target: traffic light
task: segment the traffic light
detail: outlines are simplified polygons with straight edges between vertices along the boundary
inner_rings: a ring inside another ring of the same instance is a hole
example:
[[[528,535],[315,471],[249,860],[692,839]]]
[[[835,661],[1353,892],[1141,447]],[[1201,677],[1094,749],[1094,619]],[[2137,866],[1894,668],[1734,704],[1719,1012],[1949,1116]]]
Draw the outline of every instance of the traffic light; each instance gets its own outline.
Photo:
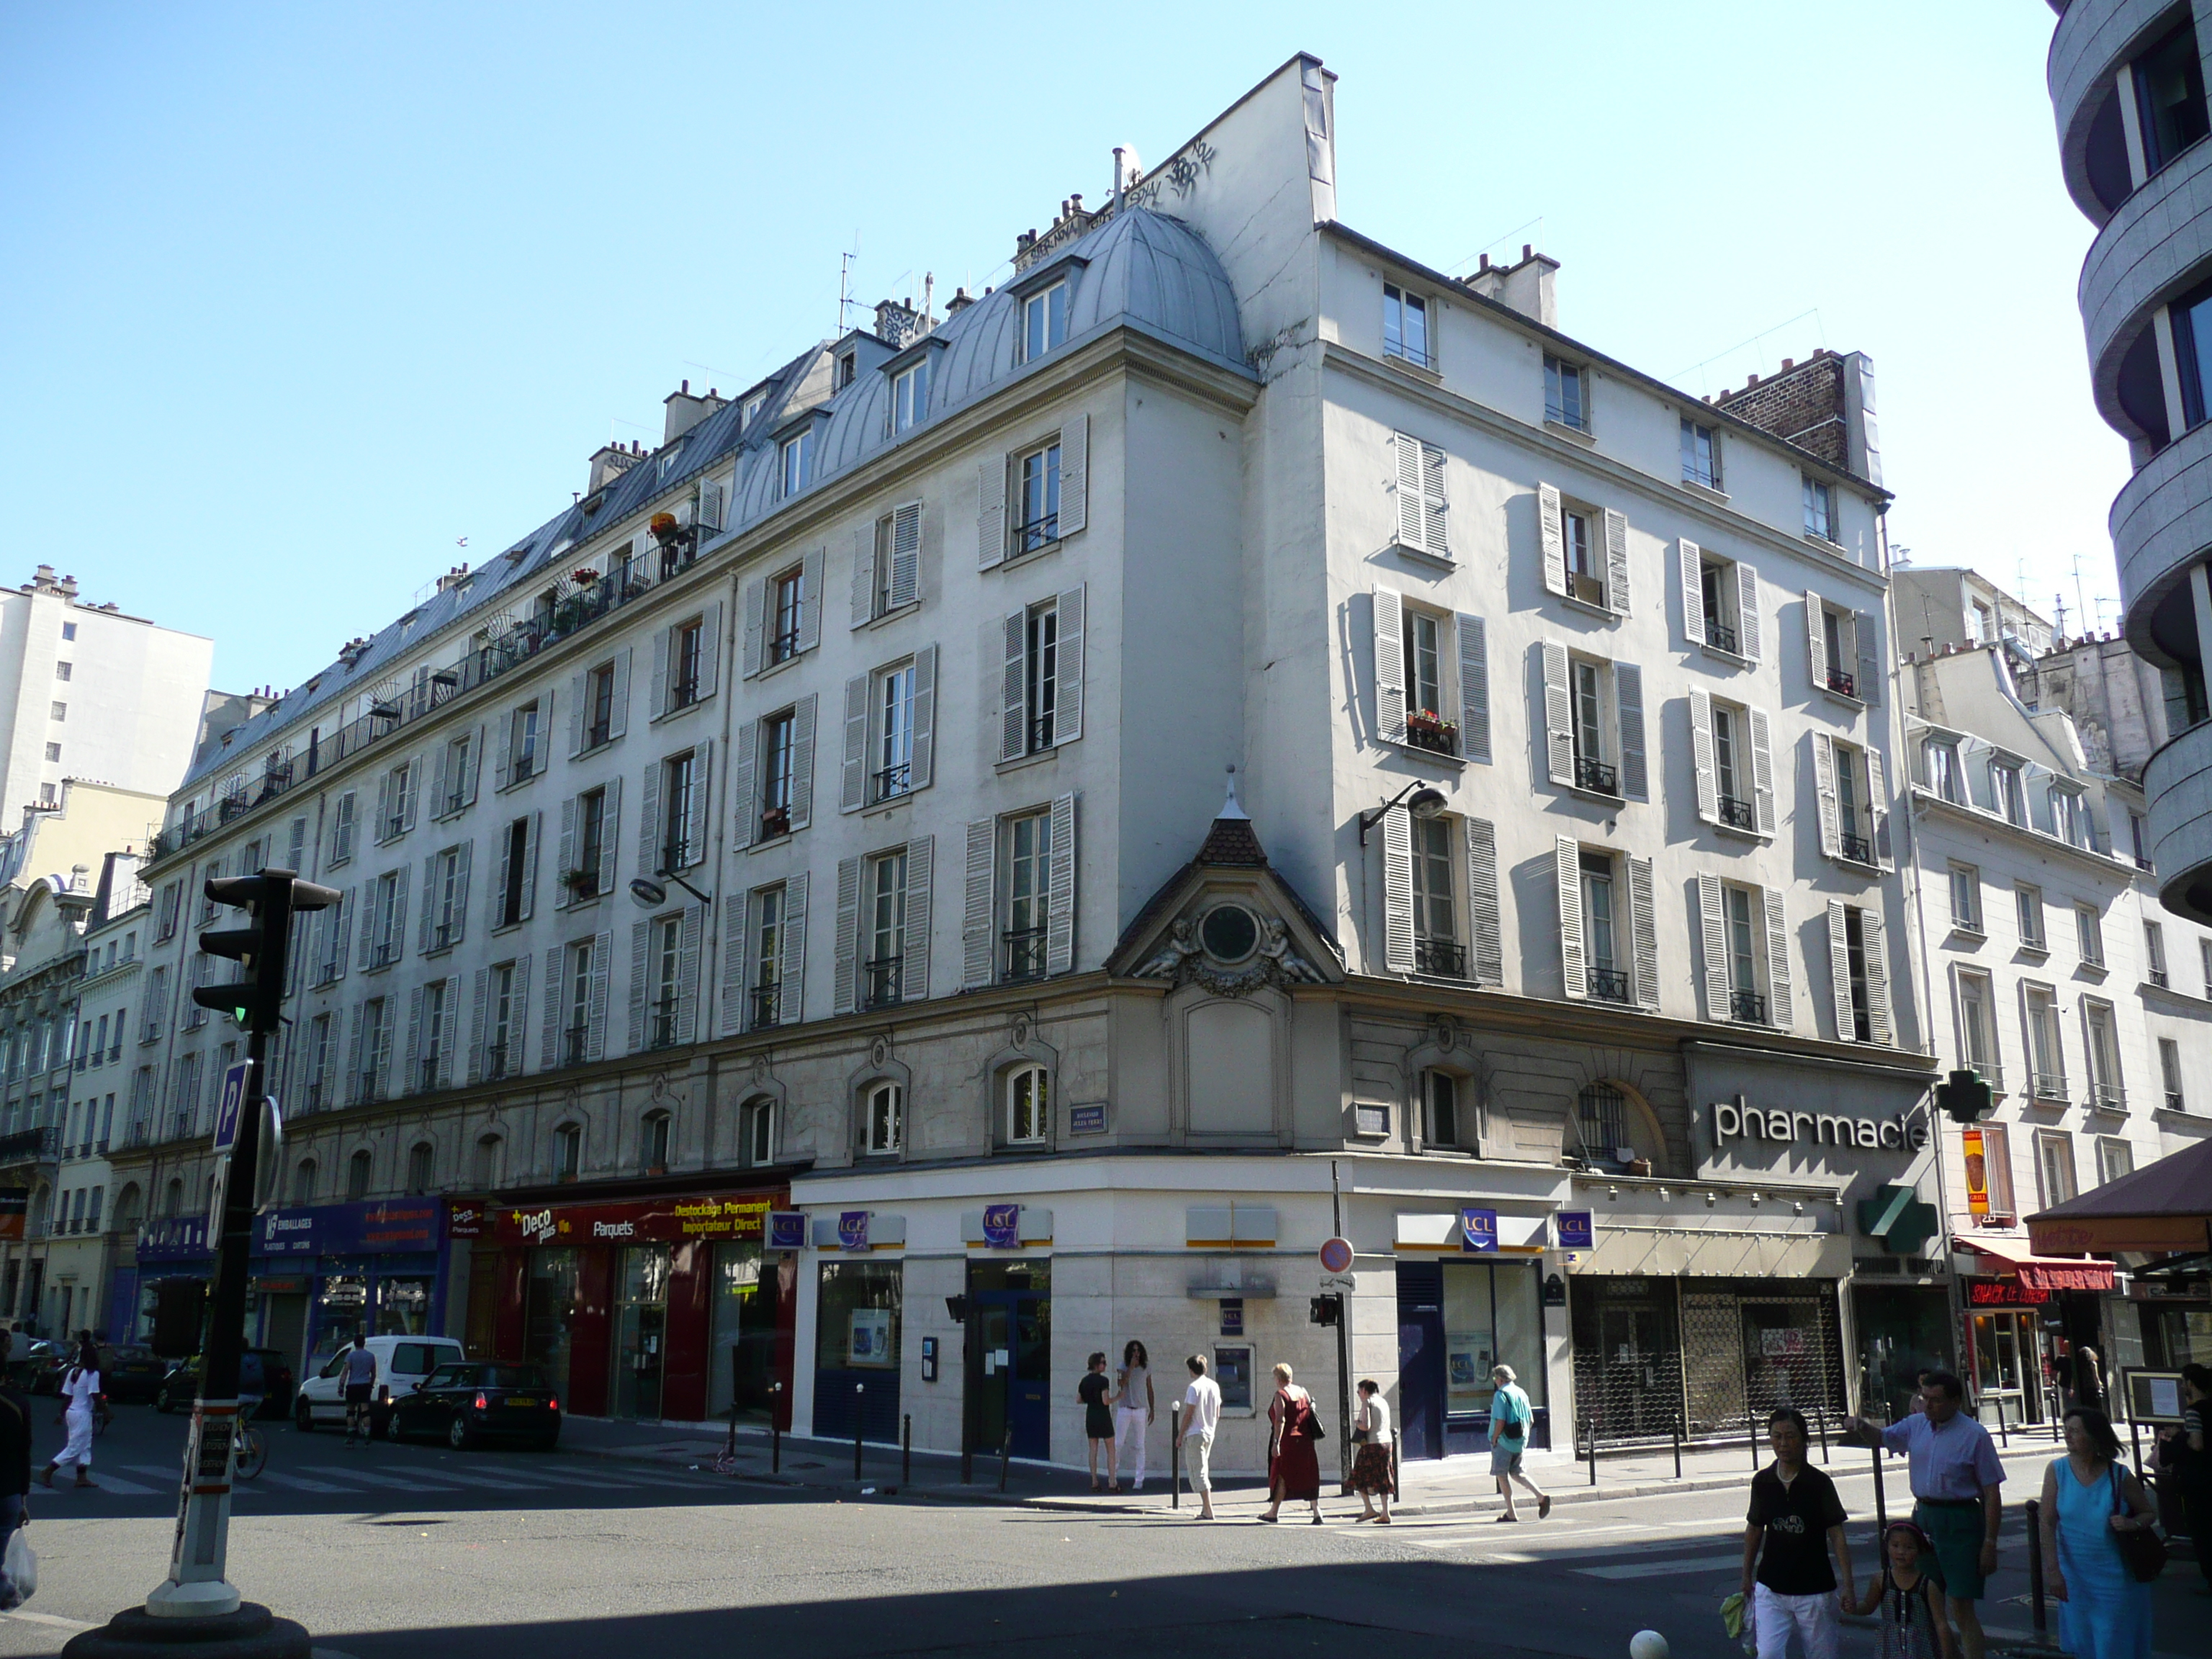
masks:
[[[293,912],[325,908],[340,900],[337,890],[299,880],[288,870],[265,870],[256,876],[208,878],[203,890],[211,902],[245,908],[249,919],[245,927],[204,931],[199,936],[200,948],[209,955],[240,961],[248,977],[229,984],[194,988],[191,999],[200,1006],[233,1016],[242,1028],[267,1034],[276,1031],[280,1019]]]
[[[1310,1301],[1310,1322],[1315,1326],[1333,1327],[1340,1323],[1342,1307],[1341,1294],[1331,1292],[1316,1296]]]
[[[1936,1105],[1954,1121],[1964,1125],[1975,1122],[1993,1109],[1994,1100],[1991,1086],[1970,1068],[1955,1070],[1948,1073],[1945,1080],[1936,1085]]]

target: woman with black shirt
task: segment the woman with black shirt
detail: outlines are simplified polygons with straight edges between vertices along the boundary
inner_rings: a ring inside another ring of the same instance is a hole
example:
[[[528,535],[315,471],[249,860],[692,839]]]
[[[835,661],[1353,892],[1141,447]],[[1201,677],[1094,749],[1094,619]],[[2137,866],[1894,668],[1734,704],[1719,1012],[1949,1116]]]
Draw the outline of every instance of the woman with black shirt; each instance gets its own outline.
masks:
[[[1793,1407],[1780,1407],[1770,1416],[1770,1439],[1776,1462],[1755,1475],[1750,1495],[1743,1562],[1743,1591],[1753,1616],[1758,1659],[1786,1659],[1791,1632],[1796,1632],[1804,1659],[1838,1659],[1841,1614],[1850,1595],[1851,1572],[1844,1511],[1830,1478],[1804,1462],[1808,1436],[1805,1418]]]
[[[1079,1382],[1078,1398],[1085,1407],[1091,1490],[1101,1491],[1097,1470],[1103,1444],[1107,1464],[1107,1476],[1111,1490],[1119,1492],[1113,1416],[1107,1404],[1112,1386],[1106,1372],[1107,1357],[1103,1352],[1091,1354],[1086,1375]]]

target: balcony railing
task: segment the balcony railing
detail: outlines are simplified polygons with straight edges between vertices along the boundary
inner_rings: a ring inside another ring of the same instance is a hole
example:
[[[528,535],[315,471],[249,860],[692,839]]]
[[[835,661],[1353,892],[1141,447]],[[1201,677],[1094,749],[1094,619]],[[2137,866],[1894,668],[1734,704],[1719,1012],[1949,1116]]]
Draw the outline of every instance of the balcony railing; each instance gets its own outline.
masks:
[[[2148,970],[2149,982],[2157,987],[2163,988],[2170,988],[2170,975],[2166,969],[2160,967],[2154,967]]]
[[[380,1097],[377,1074],[374,1069],[368,1069],[358,1073],[356,1100],[360,1103],[375,1102]]]
[[[495,1042],[487,1045],[484,1060],[484,1077],[487,1081],[502,1079],[509,1074],[509,1044],[504,1042]]]
[[[678,1041],[678,1000],[672,996],[662,998],[651,1006],[648,1041],[650,1048],[659,1049],[674,1046]]]
[[[1431,938],[1417,938],[1414,945],[1415,969],[1419,974],[1462,980],[1467,977],[1466,947],[1460,943],[1448,939]]]
[[[1006,930],[1002,935],[1003,976],[1008,982],[1039,979],[1046,975],[1045,927]]]
[[[2034,1096],[2040,1099],[2063,1101],[2067,1098],[2068,1091],[2066,1077],[2063,1073],[2046,1073],[2039,1071],[2032,1073],[2032,1085]]]
[[[55,1156],[58,1146],[58,1132],[52,1125],[0,1136],[0,1164],[46,1159]]]
[[[2092,1085],[2087,1104],[2095,1109],[2124,1112],[2126,1109],[2126,1097],[2124,1088],[2117,1085],[2096,1084]]]
[[[1443,720],[1432,714],[1416,713],[1407,715],[1406,741],[1409,745],[1446,756],[1455,757],[1460,753],[1458,728],[1455,723]]]
[[[417,1087],[421,1092],[434,1092],[440,1086],[439,1075],[440,1056],[434,1053],[418,1061]]]
[[[1589,792],[1613,796],[1620,795],[1615,768],[1612,764],[1578,756],[1575,763],[1576,787]]]
[[[1766,999],[1756,992],[1735,990],[1729,994],[1729,1016],[1731,1020],[1741,1023],[1766,1024]]]
[[[1756,828],[1756,816],[1753,804],[1723,793],[1718,798],[1717,812],[1719,823],[1739,830],[1752,831]]]
[[[579,1024],[568,1027],[564,1030],[561,1053],[561,1064],[572,1067],[585,1063],[588,1049],[589,1024]]]
[[[796,627],[772,636],[768,642],[768,659],[769,665],[775,665],[791,659],[798,654],[799,647],[799,635]]]
[[[1832,667],[1826,672],[1826,684],[1828,690],[1843,696],[1856,697],[1855,676]]]
[[[434,951],[447,949],[456,941],[457,931],[454,925],[449,921],[434,924],[431,931],[431,948]]]
[[[750,1014],[749,1029],[757,1030],[774,1028],[781,1023],[781,985],[779,981],[770,981],[753,986],[750,994]]]
[[[879,801],[905,795],[911,790],[910,763],[902,763],[875,772],[872,778],[872,799]]]
[[[310,1112],[319,1109],[324,1103],[324,1085],[319,1075],[306,1084],[304,1093],[304,1110]]]
[[[1592,999],[1627,1006],[1632,1000],[1627,971],[1610,969],[1594,968],[1588,970],[1587,977],[1589,995]]]
[[[1017,526],[1013,533],[1017,551],[1024,553],[1037,550],[1059,538],[1057,514],[1049,514]]]
[[[1600,577],[1579,573],[1571,573],[1567,579],[1570,596],[1583,603],[1603,608],[1606,603],[1605,582]]]
[[[2164,1098],[2166,1109],[2175,1112],[2185,1111],[2185,1096],[2181,1091],[2169,1089],[2165,1091]]]
[[[389,966],[398,959],[398,947],[392,941],[374,942],[370,947],[368,966],[371,969],[377,969]]]
[[[694,861],[689,838],[678,838],[664,843],[660,849],[659,872],[663,874],[686,867]]]
[[[510,761],[508,776],[511,783],[519,783],[534,776],[539,769],[535,753],[531,750],[525,750],[514,756]]]
[[[668,712],[674,713],[695,705],[701,700],[699,679],[694,676],[673,682],[669,690]]]
[[[1737,635],[1735,630],[1709,616],[1705,620],[1706,642],[1716,648],[1731,654],[1737,653]]]
[[[764,808],[761,814],[757,839],[763,842],[791,834],[790,810],[787,805]]]
[[[901,1000],[902,956],[890,956],[871,960],[864,964],[863,1006],[872,1009],[896,1004]]]
[[[1028,753],[1040,753],[1054,746],[1056,736],[1056,715],[1049,711],[1030,719],[1028,733]]]
[[[1843,832],[1838,838],[1840,856],[1847,860],[1862,865],[1870,866],[1875,862],[1870,840],[1865,836]]]

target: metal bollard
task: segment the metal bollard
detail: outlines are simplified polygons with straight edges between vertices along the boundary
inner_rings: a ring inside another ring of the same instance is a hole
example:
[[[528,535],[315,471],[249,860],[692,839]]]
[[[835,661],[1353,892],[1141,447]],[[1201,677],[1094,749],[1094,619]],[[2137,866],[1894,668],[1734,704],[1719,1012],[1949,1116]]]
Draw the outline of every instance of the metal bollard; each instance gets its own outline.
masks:
[[[781,1396],[783,1384],[779,1382],[771,1385],[770,1428],[771,1431],[771,1474],[780,1474],[781,1433],[780,1415]]]
[[[1589,1484],[1594,1487],[1597,1483],[1597,1437],[1595,1419],[1589,1425],[1589,1432],[1588,1451],[1589,1472]]]
[[[911,1413],[907,1413],[902,1417],[902,1484],[911,1485]]]
[[[862,1441],[865,1383],[856,1383],[854,1387],[854,1475],[856,1481],[862,1479]]]
[[[2009,1426],[2008,1415],[2003,1403],[2001,1400],[1996,1407],[2000,1421],[2000,1435],[2002,1444],[2008,1449],[2009,1444]]]
[[[1681,1419],[1679,1413],[1673,1428],[1674,1474],[1676,1480],[1682,1478],[1682,1449],[1683,1437]]]
[[[2040,1500],[2030,1499],[2026,1503],[2024,1516],[2027,1531],[2030,1594],[2033,1629],[2039,1641],[2046,1635],[2047,1625],[2045,1576],[2039,1525]]]
[[[1870,1449],[1877,1523],[1877,1540],[1885,1538],[1887,1528],[1883,1472],[1883,1456],[1881,1445],[1878,1443]],[[1887,1547],[1878,1543],[1878,1550]]]
[[[1003,1493],[1006,1490],[1006,1486],[1011,1450],[1011,1427],[1003,1435],[1001,1449],[1001,1463],[999,1481],[999,1491]]]
[[[1170,1476],[1171,1509],[1179,1509],[1182,1489],[1182,1475],[1180,1460],[1181,1437],[1171,1433],[1170,1446]]]
[[[1828,1437],[1826,1431],[1826,1409],[1824,1406],[1816,1414],[1816,1423],[1820,1437],[1822,1461],[1824,1464],[1829,1463],[1831,1460]]]
[[[1747,1437],[1751,1455],[1753,1470],[1755,1474],[1760,1468],[1760,1449],[1755,1412],[1747,1406]]]

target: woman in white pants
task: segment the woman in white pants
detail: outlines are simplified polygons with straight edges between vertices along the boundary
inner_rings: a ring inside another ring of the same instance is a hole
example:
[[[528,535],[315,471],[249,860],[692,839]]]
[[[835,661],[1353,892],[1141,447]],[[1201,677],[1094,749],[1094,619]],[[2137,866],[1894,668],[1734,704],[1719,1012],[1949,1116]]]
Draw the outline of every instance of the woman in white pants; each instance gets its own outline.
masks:
[[[88,1332],[81,1333],[76,1362],[64,1377],[61,1391],[67,1403],[60,1420],[69,1433],[64,1449],[46,1467],[40,1478],[52,1489],[55,1471],[63,1464],[75,1465],[76,1486],[92,1487],[90,1473],[94,1405],[101,1390],[97,1354]]]
[[[1118,1465],[1132,1476],[1133,1492],[1142,1491],[1145,1473],[1146,1438],[1154,1416],[1155,1405],[1147,1352],[1143,1342],[1132,1339],[1125,1346],[1115,1397],[1115,1422]]]

